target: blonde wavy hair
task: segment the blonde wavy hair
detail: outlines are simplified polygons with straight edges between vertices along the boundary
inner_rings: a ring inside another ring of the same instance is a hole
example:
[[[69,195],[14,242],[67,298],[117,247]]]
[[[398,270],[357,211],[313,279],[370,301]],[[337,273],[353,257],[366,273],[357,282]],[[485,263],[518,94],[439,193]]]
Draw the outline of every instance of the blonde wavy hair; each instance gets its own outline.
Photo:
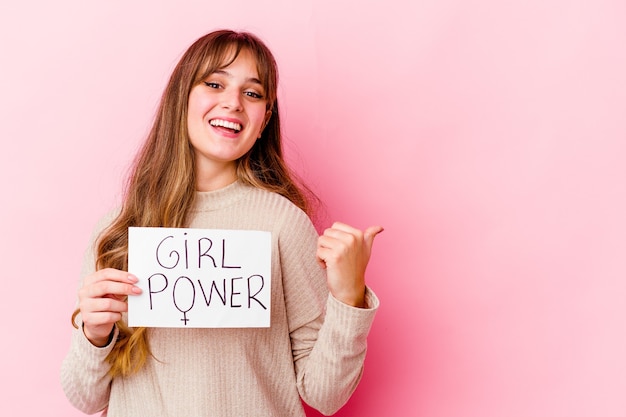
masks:
[[[195,165],[193,149],[189,141],[187,127],[188,97],[192,88],[203,81],[209,74],[232,63],[242,50],[249,51],[256,59],[258,73],[267,95],[267,108],[272,111],[271,117],[260,138],[249,152],[237,161],[238,181],[283,195],[310,215],[309,201],[317,199],[288,168],[283,158],[282,142],[277,97],[278,70],[274,57],[262,41],[251,33],[219,30],[201,37],[189,47],[176,66],[165,89],[152,127],[145,142],[134,160],[126,186],[120,213],[98,238],[96,245],[96,269],[111,268],[127,271],[128,228],[132,226],[151,227],[186,227],[188,219],[188,213],[194,202],[195,192]],[[124,321],[118,321],[119,336],[106,360],[111,364],[110,375],[115,376],[126,376],[138,372],[151,354],[145,327],[129,328]],[[80,311],[76,310],[71,318],[76,328],[76,319]]]

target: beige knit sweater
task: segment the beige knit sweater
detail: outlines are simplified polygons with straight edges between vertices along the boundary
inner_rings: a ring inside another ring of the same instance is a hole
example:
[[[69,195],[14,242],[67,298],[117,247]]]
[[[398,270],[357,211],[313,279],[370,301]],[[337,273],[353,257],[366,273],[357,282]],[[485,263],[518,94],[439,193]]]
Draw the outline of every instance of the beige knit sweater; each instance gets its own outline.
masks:
[[[378,305],[377,297],[368,288],[366,295],[367,308],[359,309],[340,303],[328,293],[324,273],[315,260],[317,233],[306,215],[286,199],[278,195],[236,182],[220,190],[198,193],[189,227],[270,231],[272,236],[271,326],[266,328],[206,329],[149,328],[148,337],[153,355],[139,373],[132,376],[111,378],[108,374],[109,366],[105,360],[114,343],[102,348],[92,346],[80,329],[74,332],[69,352],[62,364],[61,379],[65,393],[74,406],[88,414],[103,411],[109,417],[166,417],[266,417],[270,416],[293,417],[304,416],[300,398],[327,416],[335,412],[349,399],[361,378],[366,350],[366,339]],[[94,256],[91,250],[86,257],[83,276],[94,271]]]

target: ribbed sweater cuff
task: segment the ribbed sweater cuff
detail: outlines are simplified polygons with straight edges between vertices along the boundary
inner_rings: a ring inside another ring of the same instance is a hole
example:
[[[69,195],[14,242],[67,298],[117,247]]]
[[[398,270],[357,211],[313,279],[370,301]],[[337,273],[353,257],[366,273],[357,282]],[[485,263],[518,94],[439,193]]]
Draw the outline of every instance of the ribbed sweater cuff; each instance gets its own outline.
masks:
[[[74,331],[73,336],[74,340],[72,344],[77,352],[77,354],[83,358],[85,364],[89,364],[90,367],[97,368],[101,368],[106,357],[112,350],[119,333],[116,325],[114,328],[113,335],[109,344],[103,347],[99,347],[95,346],[89,341],[85,335],[81,325],[78,329]]]
[[[341,331],[347,335],[360,335],[367,336],[372,325],[375,315],[380,303],[375,293],[368,287],[366,287],[365,300],[366,308],[360,308],[348,305],[338,300],[329,294],[327,305],[326,318],[332,317],[332,322],[336,323],[341,326]]]

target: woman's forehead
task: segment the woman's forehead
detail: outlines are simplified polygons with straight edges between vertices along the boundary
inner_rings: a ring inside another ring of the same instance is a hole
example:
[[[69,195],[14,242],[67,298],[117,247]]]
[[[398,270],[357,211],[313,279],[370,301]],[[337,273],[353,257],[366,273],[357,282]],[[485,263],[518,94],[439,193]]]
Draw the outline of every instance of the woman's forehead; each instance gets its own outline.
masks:
[[[239,58],[249,59],[253,61],[256,74],[256,78],[260,78],[263,83],[266,77],[267,69],[262,68],[258,58],[248,47],[240,47],[238,51],[237,45],[231,45],[227,48],[221,53],[222,54],[210,56],[204,64],[202,73],[206,76],[219,70],[226,69]]]

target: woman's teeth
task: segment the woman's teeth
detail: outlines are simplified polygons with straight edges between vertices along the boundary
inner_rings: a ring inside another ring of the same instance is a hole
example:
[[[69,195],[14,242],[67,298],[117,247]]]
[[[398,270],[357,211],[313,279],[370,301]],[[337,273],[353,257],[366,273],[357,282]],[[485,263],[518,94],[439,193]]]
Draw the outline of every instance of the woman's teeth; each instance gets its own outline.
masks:
[[[224,120],[218,119],[213,119],[209,122],[211,126],[218,127],[222,127],[233,130],[233,131],[237,132],[241,131],[242,127],[239,123],[236,123]]]

